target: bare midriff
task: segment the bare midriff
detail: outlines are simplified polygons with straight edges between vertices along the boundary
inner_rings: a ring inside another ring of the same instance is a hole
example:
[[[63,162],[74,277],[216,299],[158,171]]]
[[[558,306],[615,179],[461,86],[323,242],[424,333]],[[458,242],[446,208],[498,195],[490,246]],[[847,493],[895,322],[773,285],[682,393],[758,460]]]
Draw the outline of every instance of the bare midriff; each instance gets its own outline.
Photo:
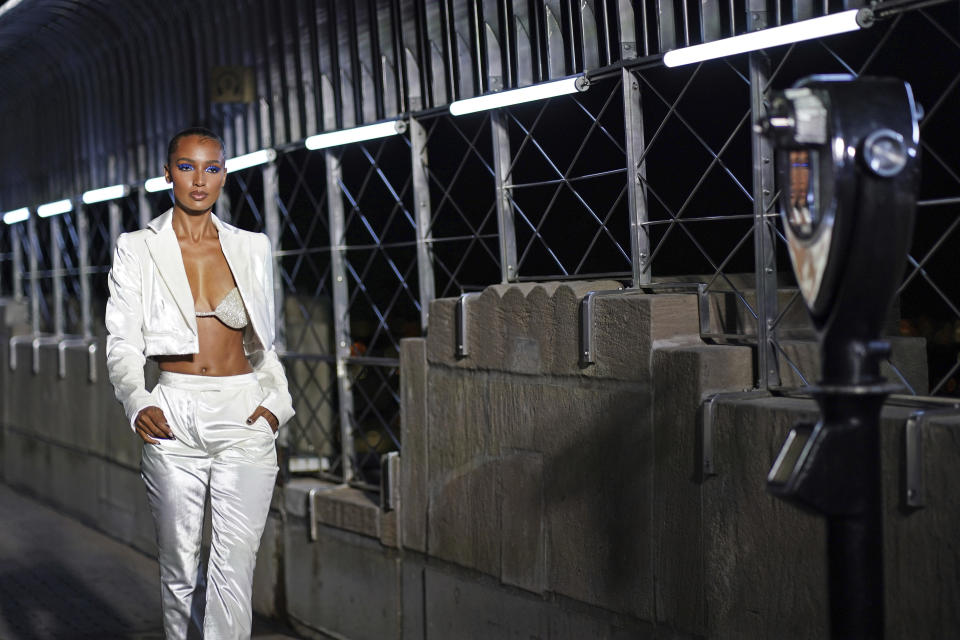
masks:
[[[227,376],[248,373],[253,370],[243,350],[243,330],[229,328],[215,317],[197,317],[199,352],[195,354],[171,356],[160,356],[156,357],[160,370],[180,373],[213,376]]]

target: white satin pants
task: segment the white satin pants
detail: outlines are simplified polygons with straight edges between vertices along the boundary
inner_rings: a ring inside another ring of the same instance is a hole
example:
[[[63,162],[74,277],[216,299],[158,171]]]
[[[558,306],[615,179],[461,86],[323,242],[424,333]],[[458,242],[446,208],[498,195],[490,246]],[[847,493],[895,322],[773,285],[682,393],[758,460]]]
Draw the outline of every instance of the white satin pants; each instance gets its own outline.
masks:
[[[144,444],[141,469],[157,531],[164,627],[166,640],[184,640],[187,636],[198,573],[206,493],[210,493],[212,536],[208,565],[203,640],[249,639],[252,629],[252,584],[256,555],[267,516],[278,469],[273,432],[264,417],[249,425],[245,422],[265,395],[254,374],[218,377],[161,372],[159,383],[152,392],[176,439],[163,439],[156,445]]]

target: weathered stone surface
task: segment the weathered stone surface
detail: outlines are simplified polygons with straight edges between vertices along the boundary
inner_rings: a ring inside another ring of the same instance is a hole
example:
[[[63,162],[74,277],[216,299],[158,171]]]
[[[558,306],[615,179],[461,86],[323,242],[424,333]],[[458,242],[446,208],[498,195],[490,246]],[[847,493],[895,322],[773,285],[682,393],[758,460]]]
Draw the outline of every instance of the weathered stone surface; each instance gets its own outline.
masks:
[[[402,573],[401,595],[402,607],[402,639],[407,640],[415,639],[419,640],[427,637],[425,626],[426,603],[425,592],[425,569],[421,555],[407,552],[402,555],[401,569]]]
[[[710,632],[719,637],[733,637],[751,632],[763,637],[816,638],[827,636],[826,539],[824,520],[773,498],[765,493],[765,477],[790,427],[797,421],[816,416],[816,405],[810,400],[759,397],[723,400],[717,406],[716,439],[719,473],[704,484],[704,557],[707,561],[705,598]],[[929,499],[924,509],[910,510],[903,507],[904,424],[913,409],[888,404],[880,421],[883,473],[886,637],[935,638],[952,637],[960,627],[960,611],[946,604],[960,599],[960,584],[954,539],[960,524],[960,504],[954,491],[960,480],[956,462],[960,449],[960,418],[932,418],[924,430],[923,464]]]
[[[767,494],[765,486],[766,476],[793,422],[801,415],[809,415],[810,405],[794,400],[787,401],[790,410],[781,412],[760,409],[768,399],[718,401],[714,435],[714,446],[717,474],[702,485],[703,550],[704,576],[703,602],[708,632],[715,637],[734,637],[752,634],[756,637],[799,638],[823,638],[829,636],[827,612],[825,560],[825,529],[823,521]]]
[[[403,637],[447,638],[461,640],[488,640],[496,638],[514,638],[528,640],[631,640],[654,639],[669,640],[689,637],[670,630],[613,615],[608,611],[581,606],[575,608],[553,599],[546,599],[522,592],[504,589],[492,581],[480,580],[434,565],[427,565],[422,571],[426,634]],[[405,584],[405,590],[416,585]]]
[[[650,444],[649,399],[642,386],[620,383],[600,383],[588,379],[546,378],[456,371],[439,368],[430,370],[430,463],[429,554],[536,590],[539,568],[535,557],[518,564],[501,553],[510,543],[502,529],[523,533],[525,549],[545,548],[546,589],[615,610],[649,613],[652,602],[649,559]],[[516,450],[542,457],[543,477],[527,476],[511,497],[504,496],[516,474],[503,465]],[[511,500],[510,523],[503,523],[504,500]],[[537,482],[543,486],[542,507]]]
[[[752,350],[748,347],[672,345],[665,342],[652,355],[654,447],[653,480],[654,493],[653,510],[655,572],[658,577],[656,609],[659,621],[694,634],[706,634],[703,599],[704,578],[701,555],[703,528],[700,511],[701,490],[698,481],[698,409],[705,395],[722,391],[738,391],[752,386]]]
[[[680,336],[697,336],[699,328],[695,296],[682,294],[640,295],[634,292],[596,297],[593,324],[596,364],[582,369],[580,362],[580,302],[589,291],[617,291],[621,286],[612,280],[591,282],[533,283],[491,286],[467,302],[467,343],[469,355],[463,358],[455,358],[455,299],[436,300],[432,303],[427,355],[429,363],[474,370],[497,370],[529,375],[571,375],[634,380],[647,379],[649,353],[653,341]]]
[[[500,574],[502,582],[538,593],[544,592],[547,586],[546,565],[547,550],[544,527],[545,523],[544,458],[542,452],[501,448],[502,466],[500,478],[501,564]]]
[[[960,457],[960,416],[932,418],[922,431],[922,470],[925,492],[925,507],[917,509],[905,508],[903,477],[905,427],[899,416],[884,426],[884,491],[888,522],[884,530],[886,602],[886,637],[934,639],[957,636],[960,625],[960,609],[954,603],[960,602],[960,550],[957,545],[957,533],[960,529],[960,468],[956,462]]]
[[[319,492],[314,496],[317,522],[324,525],[343,529],[374,538],[380,538],[380,510],[378,497],[351,487],[343,486],[332,490]]]
[[[400,546],[426,553],[427,487],[429,458],[428,454],[427,373],[426,340],[419,338],[401,340],[400,368],[401,401],[401,433],[402,451],[400,463],[400,489],[401,501],[399,517]]]
[[[376,540],[324,526],[318,527],[318,538],[314,543],[308,540],[306,520],[298,517],[288,517],[284,532],[284,563],[288,612],[295,626],[354,640],[384,640],[401,637],[401,563],[395,551],[385,548]]]

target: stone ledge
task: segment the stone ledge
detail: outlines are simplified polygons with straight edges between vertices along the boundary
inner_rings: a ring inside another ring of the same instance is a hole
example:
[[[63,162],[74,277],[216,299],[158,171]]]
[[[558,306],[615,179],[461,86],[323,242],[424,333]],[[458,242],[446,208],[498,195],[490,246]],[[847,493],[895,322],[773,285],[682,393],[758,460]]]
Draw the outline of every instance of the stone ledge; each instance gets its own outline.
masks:
[[[308,502],[313,491],[314,511],[317,524],[341,529],[380,540],[383,528],[391,526],[396,527],[395,518],[384,520],[378,501],[367,492],[346,485],[315,479],[296,479],[289,482],[284,488],[284,500],[287,514],[302,517],[309,522],[310,514]]]

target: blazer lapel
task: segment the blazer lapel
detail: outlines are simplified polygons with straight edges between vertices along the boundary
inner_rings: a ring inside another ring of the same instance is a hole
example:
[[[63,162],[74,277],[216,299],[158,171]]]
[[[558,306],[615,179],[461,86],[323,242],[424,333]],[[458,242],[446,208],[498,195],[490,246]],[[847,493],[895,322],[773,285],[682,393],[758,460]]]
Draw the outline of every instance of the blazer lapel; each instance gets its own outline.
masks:
[[[172,208],[154,220],[149,225],[156,233],[146,238],[146,244],[161,277],[169,289],[178,308],[189,326],[196,334],[196,324],[194,304],[192,293],[186,274],[181,251],[175,234],[172,228]]]
[[[250,246],[248,234],[239,233],[236,229],[224,223],[213,214],[213,220],[218,228],[221,248],[234,277],[242,299],[249,315],[255,332],[262,345],[267,345],[265,329],[264,305],[265,295],[261,285],[253,275],[251,269],[251,262],[257,258]]]

